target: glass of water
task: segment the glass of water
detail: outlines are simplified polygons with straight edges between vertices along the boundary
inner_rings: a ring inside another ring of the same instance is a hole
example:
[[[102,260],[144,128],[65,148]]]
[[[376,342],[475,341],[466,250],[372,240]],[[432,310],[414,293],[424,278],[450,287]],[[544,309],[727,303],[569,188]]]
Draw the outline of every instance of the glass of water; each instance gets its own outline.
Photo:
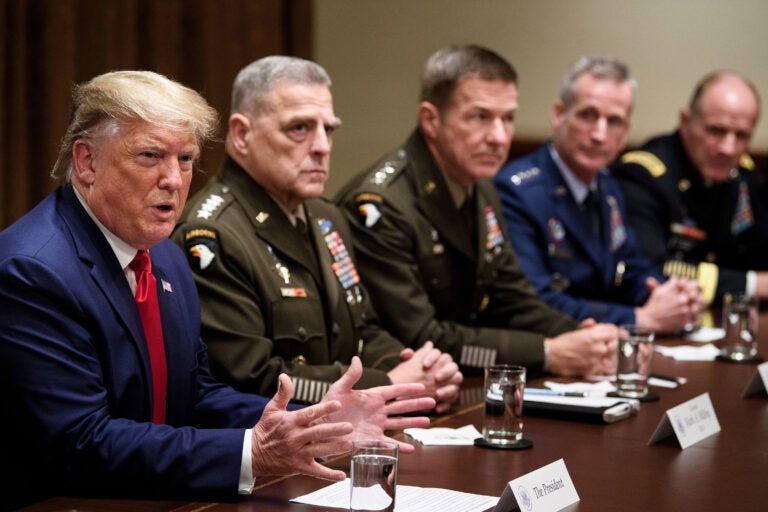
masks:
[[[395,505],[395,495],[397,480],[398,445],[395,441],[377,440],[361,440],[353,442],[351,466],[351,480],[350,511],[355,512],[393,512]]]
[[[649,394],[648,381],[650,374],[654,349],[653,345],[655,336],[652,330],[632,325],[620,325],[617,370],[617,394],[622,397],[637,398],[642,398]]]
[[[723,327],[725,334],[721,350],[721,357],[735,361],[748,361],[757,357],[757,333],[759,310],[759,300],[755,297],[742,294],[725,293],[723,300]]]
[[[523,436],[523,401],[526,378],[526,370],[524,366],[510,365],[498,365],[485,368],[485,403],[483,429],[483,439],[486,444],[499,446],[514,445],[520,442]]]

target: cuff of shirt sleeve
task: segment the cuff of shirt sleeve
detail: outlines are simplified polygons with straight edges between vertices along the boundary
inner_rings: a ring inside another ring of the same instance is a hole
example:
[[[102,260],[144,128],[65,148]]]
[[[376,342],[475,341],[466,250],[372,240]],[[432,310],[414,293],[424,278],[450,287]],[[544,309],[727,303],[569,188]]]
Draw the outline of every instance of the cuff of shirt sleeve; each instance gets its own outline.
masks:
[[[755,295],[757,284],[757,275],[755,271],[746,271],[746,279],[745,294],[751,297]]]
[[[241,461],[240,478],[239,480],[238,493],[242,495],[248,495],[252,493],[255,483],[255,478],[253,477],[252,462],[252,429],[246,429],[244,434],[243,449]]]

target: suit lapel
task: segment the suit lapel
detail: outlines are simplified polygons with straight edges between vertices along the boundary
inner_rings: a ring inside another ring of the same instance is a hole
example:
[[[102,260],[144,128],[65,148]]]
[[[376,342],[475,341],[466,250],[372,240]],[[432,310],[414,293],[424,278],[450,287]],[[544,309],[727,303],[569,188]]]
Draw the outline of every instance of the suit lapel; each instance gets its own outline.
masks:
[[[244,171],[240,169],[233,163],[224,171],[228,174],[225,179],[240,182],[240,186],[232,187],[232,192],[237,198],[238,203],[243,207],[254,229],[255,234],[286,257],[292,260],[309,271],[318,284],[322,278],[315,262],[315,258],[305,239],[291,223],[286,215],[264,189],[252,180]]]
[[[151,382],[151,373],[148,350],[145,340],[140,316],[124,272],[107,240],[79,202],[70,186],[62,190],[64,196],[62,216],[69,227],[79,259],[84,264],[89,266],[94,285],[99,289],[128,333],[131,340],[142,357],[144,364],[142,369],[145,382]]]
[[[417,191],[418,196],[416,202],[417,207],[431,223],[442,237],[452,246],[472,260],[476,257],[470,234],[465,228],[465,222],[452,200],[445,179],[432,160],[430,165],[419,165],[414,167]]]
[[[605,252],[601,243],[594,239],[591,227],[587,221],[585,214],[576,203],[557,169],[553,167],[551,175],[554,179],[551,188],[552,192],[550,197],[554,204],[554,209],[556,216],[562,223],[570,235],[569,239],[572,244],[582,248],[597,269],[603,269],[605,262]],[[601,197],[600,206],[603,226],[608,226],[605,222],[606,209],[605,202]]]

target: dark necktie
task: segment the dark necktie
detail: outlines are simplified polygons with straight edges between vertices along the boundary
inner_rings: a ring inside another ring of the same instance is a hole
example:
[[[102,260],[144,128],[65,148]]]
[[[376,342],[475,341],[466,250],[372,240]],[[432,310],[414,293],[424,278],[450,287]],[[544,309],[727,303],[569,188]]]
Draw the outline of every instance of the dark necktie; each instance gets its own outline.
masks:
[[[296,226],[295,226],[297,230],[303,237],[307,237],[308,235],[308,228],[305,221],[302,219],[298,217],[295,218],[296,222]]]
[[[141,318],[149,351],[151,367],[154,402],[153,411],[153,422],[159,424],[165,423],[167,375],[166,359],[163,338],[161,317],[159,309],[156,280],[151,271],[151,264],[149,253],[145,250],[140,250],[129,265],[135,274],[137,285],[135,299]]]
[[[468,194],[465,200],[459,209],[459,212],[469,237],[473,244],[476,242],[476,234],[477,230],[476,221],[476,213],[475,209],[474,196]]]
[[[590,190],[584,202],[585,209],[588,214],[589,219],[592,231],[595,237],[602,242],[602,235],[601,228],[602,224],[600,202],[599,192],[595,192]]]

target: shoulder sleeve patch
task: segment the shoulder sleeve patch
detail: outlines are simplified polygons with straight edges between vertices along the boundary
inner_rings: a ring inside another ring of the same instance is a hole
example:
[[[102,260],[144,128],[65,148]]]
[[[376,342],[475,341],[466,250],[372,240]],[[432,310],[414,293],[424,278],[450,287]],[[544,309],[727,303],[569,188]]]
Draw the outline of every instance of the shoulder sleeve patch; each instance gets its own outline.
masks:
[[[383,199],[380,195],[371,193],[361,193],[355,197],[358,219],[366,228],[375,228],[381,216],[383,208]]]
[[[661,176],[666,172],[666,166],[657,156],[649,152],[643,151],[631,151],[624,154],[621,158],[622,163],[642,165],[655,179]]]
[[[741,157],[739,161],[739,165],[743,168],[750,171],[754,170],[755,166],[755,164],[753,160],[750,155],[745,153]]]
[[[184,234],[184,245],[190,267],[196,272],[202,272],[212,267],[215,261],[218,248],[218,236],[216,232],[210,229],[198,228],[188,230]]]

